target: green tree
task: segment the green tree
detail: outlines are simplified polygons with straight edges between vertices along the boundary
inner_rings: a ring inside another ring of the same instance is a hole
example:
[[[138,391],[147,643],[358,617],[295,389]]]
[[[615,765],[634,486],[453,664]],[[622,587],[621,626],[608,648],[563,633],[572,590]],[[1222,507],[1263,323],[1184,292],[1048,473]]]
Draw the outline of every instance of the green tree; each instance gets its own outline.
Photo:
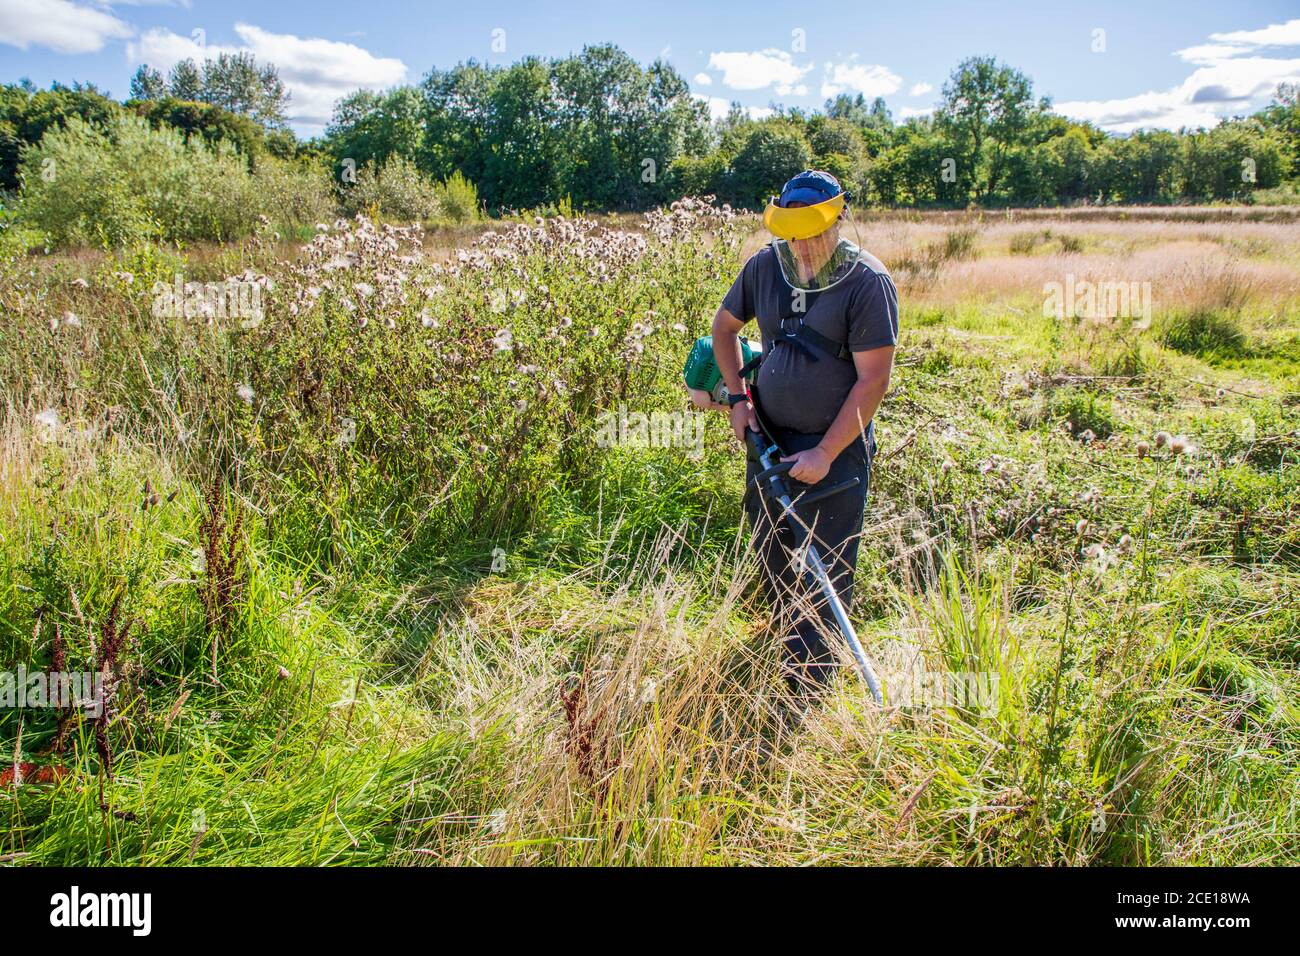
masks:
[[[761,207],[790,178],[811,166],[812,150],[801,129],[785,120],[771,120],[752,124],[736,133],[738,146],[724,181],[727,197],[734,205],[755,208]]]
[[[204,60],[200,100],[221,107],[230,112],[247,116],[269,128],[283,125],[289,96],[274,64],[259,64],[252,54],[243,51],[233,54],[221,52],[215,59]]]
[[[168,77],[168,91],[173,98],[181,100],[194,101],[201,100],[203,92],[203,80],[201,72],[192,59],[187,58],[173,65]]]
[[[424,149],[425,101],[420,89],[408,86],[393,89],[383,94],[361,89],[336,103],[331,121],[325,132],[325,138],[334,156],[352,158],[358,165],[381,164],[396,156],[418,163]]]
[[[145,64],[138,68],[131,81],[130,88],[130,98],[134,100],[159,100],[168,94],[167,85],[161,73]]]
[[[1286,172],[1290,175],[1300,175],[1300,83],[1282,83],[1277,87],[1272,102],[1259,115],[1260,121],[1278,132],[1284,138],[1289,156],[1289,166]]]
[[[24,149],[39,143],[49,130],[64,127],[73,116],[90,124],[102,126],[122,113],[122,107],[91,86],[53,84],[49,90],[38,90],[27,81],[18,84],[0,87],[0,188],[13,189],[18,186],[17,169]]]
[[[989,57],[973,57],[961,62],[944,86],[941,100],[935,114],[936,129],[956,146],[959,182],[968,185],[975,198],[986,202],[996,193],[1006,172],[1008,155],[1022,141],[1036,111],[1047,108],[1046,102],[1035,105],[1032,96],[1032,83],[1024,74]]]

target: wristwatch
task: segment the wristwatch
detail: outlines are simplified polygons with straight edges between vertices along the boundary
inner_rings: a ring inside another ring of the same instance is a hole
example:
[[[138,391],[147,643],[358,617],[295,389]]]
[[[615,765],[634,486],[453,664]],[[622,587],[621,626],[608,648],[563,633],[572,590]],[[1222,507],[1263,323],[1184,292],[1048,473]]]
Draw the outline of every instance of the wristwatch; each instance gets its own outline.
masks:
[[[726,400],[729,406],[734,407],[742,402],[748,401],[748,394],[744,391],[734,394],[728,394]]]

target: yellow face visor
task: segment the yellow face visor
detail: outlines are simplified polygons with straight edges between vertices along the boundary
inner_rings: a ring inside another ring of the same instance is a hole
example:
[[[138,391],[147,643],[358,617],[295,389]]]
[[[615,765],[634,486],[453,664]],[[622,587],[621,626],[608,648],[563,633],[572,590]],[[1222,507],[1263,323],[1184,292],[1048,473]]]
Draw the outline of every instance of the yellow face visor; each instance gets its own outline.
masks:
[[[774,198],[766,207],[763,218],[764,226],[777,237],[788,241],[808,239],[825,232],[839,217],[845,206],[845,198],[843,193],[817,204],[792,208],[779,207]]]

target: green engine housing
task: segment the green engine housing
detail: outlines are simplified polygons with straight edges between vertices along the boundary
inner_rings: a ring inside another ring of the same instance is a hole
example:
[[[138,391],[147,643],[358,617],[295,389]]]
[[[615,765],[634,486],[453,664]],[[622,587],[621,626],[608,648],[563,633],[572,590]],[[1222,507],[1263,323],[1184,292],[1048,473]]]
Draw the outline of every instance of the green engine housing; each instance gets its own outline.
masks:
[[[706,391],[718,402],[724,401],[726,389],[714,357],[711,335],[696,339],[687,357],[683,372],[683,377],[688,388]],[[742,357],[742,364],[748,364],[762,349],[754,347],[746,338],[740,337],[740,342]],[[751,372],[749,377],[752,381],[755,373]]]

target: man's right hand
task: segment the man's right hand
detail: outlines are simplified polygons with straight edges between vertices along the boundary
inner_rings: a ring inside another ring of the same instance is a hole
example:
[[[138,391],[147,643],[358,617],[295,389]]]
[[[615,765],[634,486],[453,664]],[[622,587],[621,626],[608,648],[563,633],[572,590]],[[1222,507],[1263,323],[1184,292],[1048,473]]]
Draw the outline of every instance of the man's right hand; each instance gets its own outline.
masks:
[[[756,431],[760,429],[752,403],[748,401],[743,401],[733,406],[730,411],[730,420],[733,431],[737,439],[743,446],[745,442],[745,434],[746,428],[751,428]]]

